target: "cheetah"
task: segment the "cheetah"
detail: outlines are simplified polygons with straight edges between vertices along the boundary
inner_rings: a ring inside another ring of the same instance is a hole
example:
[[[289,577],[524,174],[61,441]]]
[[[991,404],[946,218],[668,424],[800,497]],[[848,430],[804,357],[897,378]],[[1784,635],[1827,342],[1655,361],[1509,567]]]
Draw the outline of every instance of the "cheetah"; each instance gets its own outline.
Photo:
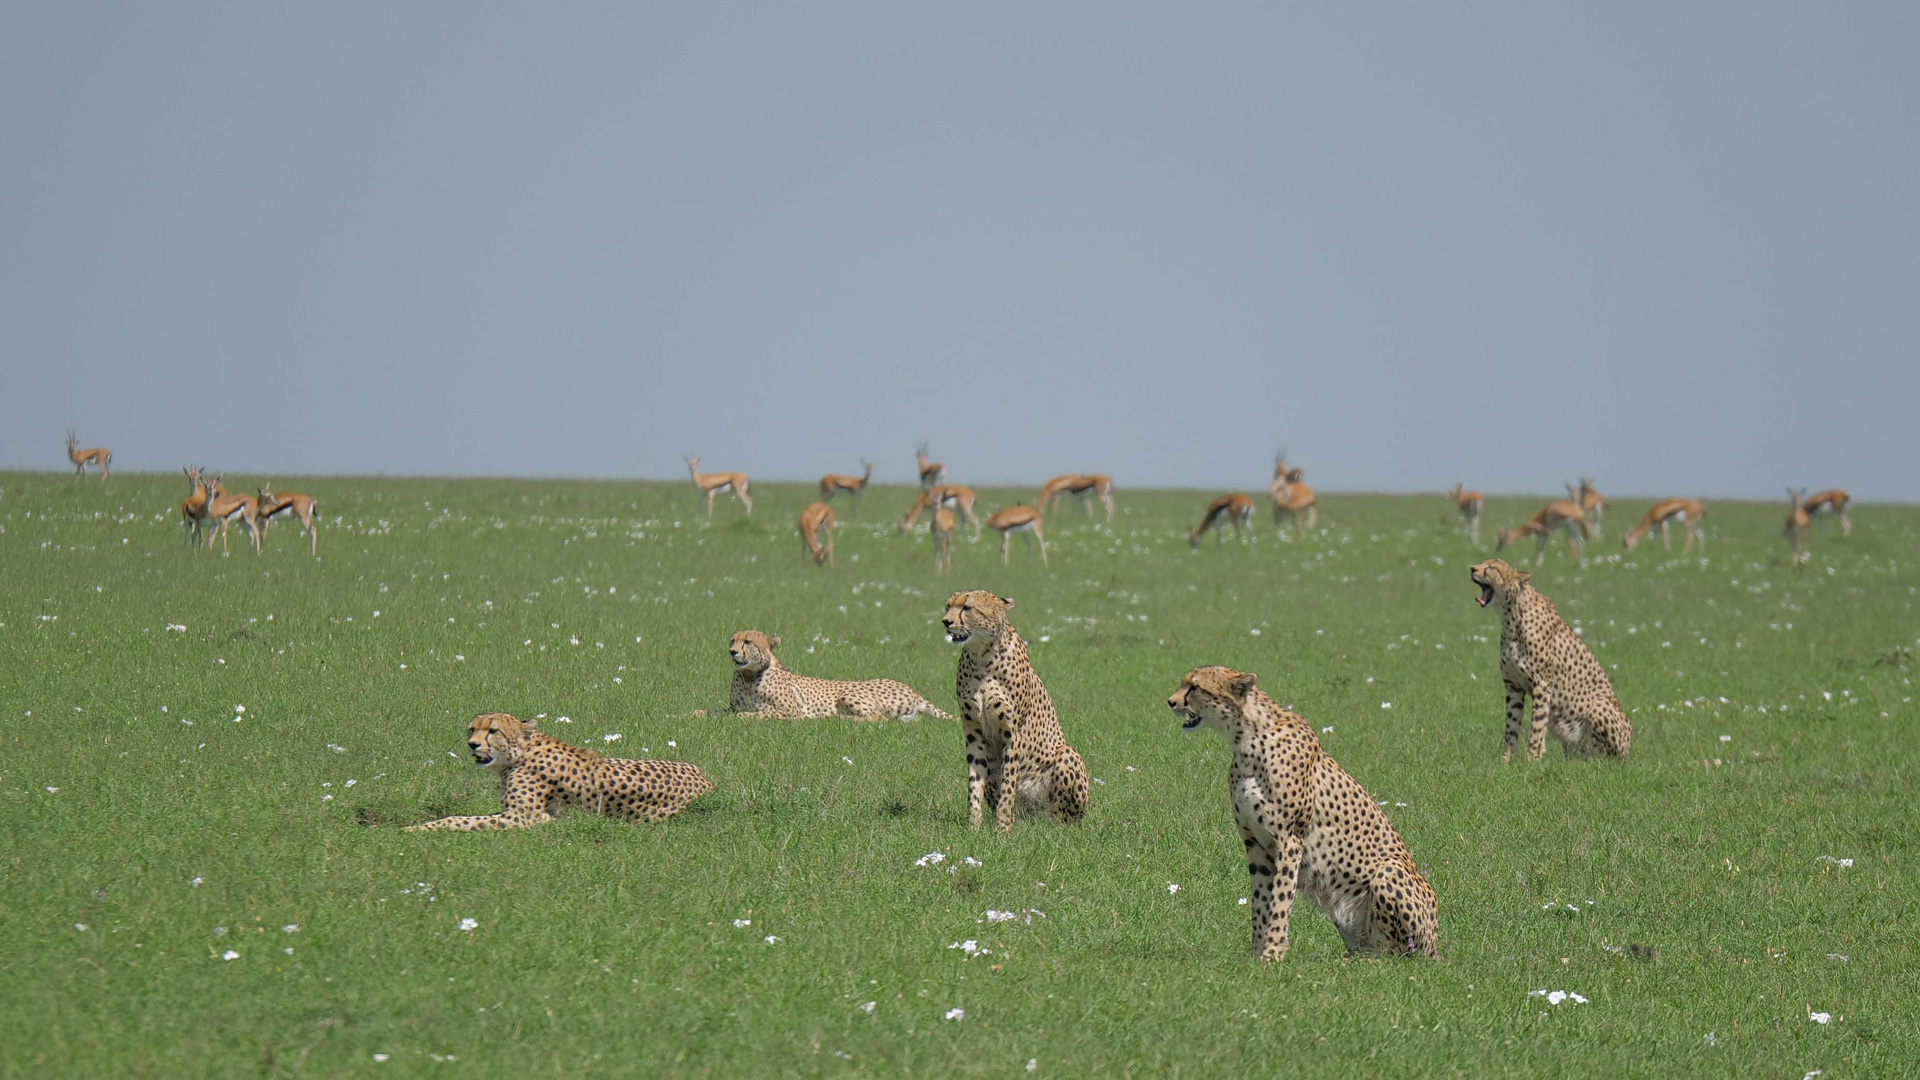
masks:
[[[1530,586],[1530,576],[1496,557],[1471,567],[1470,577],[1479,590],[1478,602],[1483,608],[1498,598],[1502,615],[1501,668],[1506,687],[1507,713],[1503,762],[1510,761],[1517,743],[1527,694],[1534,696],[1534,715],[1528,743],[1528,761],[1538,761],[1545,753],[1545,734],[1550,728],[1568,756],[1628,756],[1633,729],[1604,671],[1585,644],[1561,619],[1550,600]]]
[[[649,822],[668,820],[714,786],[695,765],[675,761],[613,759],[563,742],[535,729],[535,721],[524,721],[504,713],[479,714],[470,722],[468,743],[476,764],[502,776],[504,810],[499,814],[450,816],[410,827],[404,831],[473,831],[530,827],[551,820],[554,799],[602,814]]]
[[[985,590],[958,591],[949,598],[942,621],[950,642],[962,648],[956,681],[968,763],[968,825],[979,829],[985,805],[992,805],[998,830],[1011,831],[1018,801],[1044,805],[1060,823],[1079,823],[1084,817],[1090,795],[1089,776],[1080,754],[1066,742],[1049,694],[1030,664],[1026,642],[1009,623],[1007,614],[1015,603]]]
[[[1290,911],[1296,892],[1305,893],[1335,922],[1349,953],[1380,953],[1430,957],[1437,956],[1437,901],[1387,816],[1356,780],[1322,750],[1311,723],[1276,703],[1255,685],[1256,675],[1214,665],[1191,670],[1167,703],[1189,731],[1205,726],[1218,731],[1233,745],[1233,763],[1229,773],[1232,807],[1246,851],[1252,886],[1253,951],[1265,962],[1281,961],[1288,951]]]
[[[762,718],[810,719],[844,715],[863,720],[910,720],[920,717],[953,719],[906,684],[890,679],[839,681],[798,675],[785,669],[773,652],[782,639],[754,630],[743,630],[732,636],[728,649],[735,667],[730,693],[730,709],[738,715]]]

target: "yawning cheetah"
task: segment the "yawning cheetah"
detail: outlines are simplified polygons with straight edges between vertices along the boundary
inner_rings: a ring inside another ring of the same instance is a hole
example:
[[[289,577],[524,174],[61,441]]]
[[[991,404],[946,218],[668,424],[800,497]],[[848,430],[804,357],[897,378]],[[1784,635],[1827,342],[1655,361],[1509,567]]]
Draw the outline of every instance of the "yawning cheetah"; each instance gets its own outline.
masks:
[[[1484,607],[1498,597],[1502,614],[1501,669],[1506,684],[1507,716],[1503,761],[1509,761],[1517,743],[1527,694],[1534,697],[1534,716],[1528,742],[1528,761],[1539,760],[1545,753],[1545,734],[1550,728],[1569,756],[1601,755],[1627,757],[1633,731],[1603,669],[1586,646],[1557,613],[1551,601],[1531,586],[1530,575],[1499,559],[1490,559],[1471,567],[1470,578],[1479,588],[1478,603]]]

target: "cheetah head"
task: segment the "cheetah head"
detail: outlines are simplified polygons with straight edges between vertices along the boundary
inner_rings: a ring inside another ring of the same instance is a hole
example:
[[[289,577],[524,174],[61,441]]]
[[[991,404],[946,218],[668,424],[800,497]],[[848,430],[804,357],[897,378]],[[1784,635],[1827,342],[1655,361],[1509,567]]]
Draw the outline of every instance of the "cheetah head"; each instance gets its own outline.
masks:
[[[1494,600],[1497,594],[1503,597],[1519,591],[1530,579],[1530,574],[1518,570],[1503,560],[1495,558],[1487,560],[1473,566],[1470,571],[1471,580],[1481,589],[1477,601],[1483,608]]]
[[[533,729],[533,721],[524,721],[505,713],[478,714],[470,723],[468,745],[476,763],[479,767],[497,770],[503,768],[517,760],[526,737]]]
[[[744,630],[733,635],[729,645],[729,653],[738,671],[757,673],[768,668],[773,662],[773,651],[780,643],[780,638],[776,636],[771,637],[757,630]]]
[[[1256,676],[1223,666],[1209,666],[1193,669],[1184,677],[1180,686],[1168,700],[1169,708],[1183,720],[1182,729],[1190,731],[1206,726],[1225,733],[1230,731],[1234,721],[1242,712],[1248,695],[1254,690]]]
[[[1000,597],[986,590],[968,590],[955,593],[949,598],[942,621],[951,644],[963,645],[978,636],[984,641],[995,640],[1008,625],[1007,612],[1015,605],[1013,600]]]

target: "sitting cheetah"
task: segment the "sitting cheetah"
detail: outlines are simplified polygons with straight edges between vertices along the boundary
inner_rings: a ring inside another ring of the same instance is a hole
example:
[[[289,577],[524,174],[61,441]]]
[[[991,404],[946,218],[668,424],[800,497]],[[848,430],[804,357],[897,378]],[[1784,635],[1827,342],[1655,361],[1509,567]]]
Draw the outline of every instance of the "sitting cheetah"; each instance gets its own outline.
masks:
[[[1528,761],[1539,760],[1545,753],[1545,734],[1549,728],[1562,743],[1566,756],[1606,755],[1625,758],[1630,750],[1632,727],[1604,672],[1585,644],[1561,619],[1550,600],[1530,586],[1530,575],[1497,558],[1472,566],[1470,576],[1479,589],[1478,603],[1484,607],[1498,597],[1502,614],[1501,667],[1506,686],[1507,716],[1503,761],[1509,761],[1516,746],[1527,694],[1534,695],[1534,716],[1528,743]]]
[[[797,675],[784,668],[773,651],[781,641],[754,629],[735,633],[728,648],[736,669],[730,689],[730,709],[739,715],[766,718],[810,719],[845,715],[864,720],[910,720],[920,716],[952,720],[912,688],[895,680],[838,681]]]
[[[498,814],[452,816],[410,827],[404,831],[454,830],[467,831],[529,827],[551,820],[554,799],[600,813],[641,821],[661,821],[670,818],[714,786],[695,765],[673,761],[612,759],[568,744],[535,729],[534,721],[524,721],[503,713],[477,715],[470,724],[468,743],[477,765],[502,775],[504,811]]]
[[[963,649],[958,664],[957,688],[969,767],[968,823],[973,829],[981,825],[984,805],[992,804],[998,828],[1004,832],[1012,829],[1017,800],[1044,805],[1063,824],[1082,821],[1090,795],[1088,772],[1079,754],[1067,744],[1049,694],[1030,664],[1026,642],[1010,624],[1006,613],[1015,603],[982,589],[953,593],[942,620],[950,641]]]
[[[1191,670],[1168,702],[1188,731],[1204,726],[1218,730],[1233,746],[1233,763],[1229,774],[1233,812],[1243,838],[1253,890],[1253,949],[1264,962],[1284,959],[1289,947],[1289,916],[1296,890],[1310,897],[1334,921],[1349,951],[1437,956],[1437,910],[1435,894],[1417,868],[1387,816],[1360,785],[1320,747],[1312,725],[1256,688],[1254,675],[1215,665]]]

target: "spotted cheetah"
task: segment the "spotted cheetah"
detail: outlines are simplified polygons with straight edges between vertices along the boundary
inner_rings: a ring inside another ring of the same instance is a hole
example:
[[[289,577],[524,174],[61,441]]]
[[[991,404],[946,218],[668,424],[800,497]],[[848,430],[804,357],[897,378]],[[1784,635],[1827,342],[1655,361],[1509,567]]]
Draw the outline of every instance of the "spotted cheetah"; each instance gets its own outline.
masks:
[[[1322,750],[1310,722],[1277,704],[1255,685],[1256,676],[1216,665],[1189,671],[1168,703],[1188,731],[1204,726],[1219,731],[1233,746],[1233,762],[1229,774],[1233,812],[1244,842],[1252,886],[1253,951],[1265,962],[1283,960],[1289,948],[1289,917],[1296,891],[1306,894],[1334,921],[1349,951],[1437,956],[1437,907],[1435,895],[1387,817],[1359,783]]]
[[[1510,761],[1518,740],[1527,694],[1534,696],[1534,715],[1528,743],[1528,761],[1538,761],[1545,753],[1545,735],[1550,727],[1568,757],[1596,755],[1625,758],[1630,750],[1632,727],[1604,671],[1582,640],[1561,619],[1550,600],[1531,586],[1530,576],[1496,557],[1471,567],[1470,577],[1479,590],[1478,602],[1483,608],[1498,598],[1502,615],[1501,668],[1506,687],[1507,713],[1503,762]]]
[[[910,720],[920,717],[953,719],[906,684],[890,679],[838,681],[798,675],[785,669],[773,652],[782,639],[754,630],[743,630],[732,636],[728,650],[735,666],[730,692],[730,709],[738,715],[763,718],[807,719],[844,716],[865,720]]]
[[[961,647],[956,685],[969,769],[968,824],[975,829],[981,825],[984,805],[992,805],[999,831],[1011,831],[1018,801],[1043,805],[1062,823],[1078,823],[1084,817],[1090,793],[1088,773],[1079,752],[1067,744],[1050,696],[1030,664],[1026,642],[1009,623],[1007,613],[1015,603],[984,590],[956,591],[948,600],[943,620],[949,641]]]
[[[535,724],[503,713],[479,714],[470,723],[468,745],[477,765],[502,775],[504,811],[498,814],[450,816],[410,827],[404,831],[472,831],[529,827],[551,820],[554,799],[601,814],[648,822],[668,819],[714,787],[697,766],[678,761],[609,759],[590,750],[572,746],[535,729]]]

